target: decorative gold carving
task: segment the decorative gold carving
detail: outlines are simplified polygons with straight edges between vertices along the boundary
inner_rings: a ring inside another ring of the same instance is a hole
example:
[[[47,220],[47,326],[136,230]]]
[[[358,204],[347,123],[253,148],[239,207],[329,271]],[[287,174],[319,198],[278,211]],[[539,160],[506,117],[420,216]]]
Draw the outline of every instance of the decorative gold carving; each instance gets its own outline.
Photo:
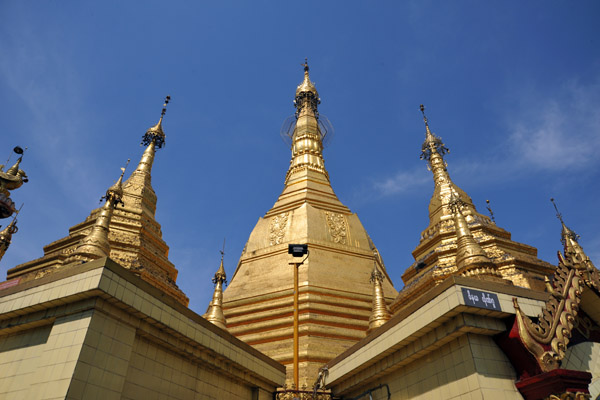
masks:
[[[346,244],[347,234],[347,225],[345,217],[343,214],[330,212],[325,212],[325,215],[330,235],[331,233],[332,238],[335,243]]]
[[[275,399],[278,400],[331,400],[332,396],[330,392],[321,390],[309,389],[307,385],[305,384],[302,385],[300,390],[297,390],[295,385],[293,384],[288,387],[286,384],[275,392]]]
[[[574,320],[577,316],[582,290],[580,277],[576,272],[577,267],[573,262],[572,258],[568,255],[561,257],[559,252],[559,264],[554,275],[553,284],[548,288],[552,296],[546,303],[536,323],[532,322],[530,318],[526,316],[521,312],[517,299],[513,298],[520,338],[528,351],[534,356],[543,372],[547,372],[559,367],[559,362],[564,358],[567,345],[569,342],[574,324]]]
[[[270,245],[276,245],[282,243],[284,238],[288,220],[289,212],[285,212],[278,215],[272,218],[270,224],[269,232]]]
[[[572,392],[566,392],[559,395],[555,395],[553,394],[545,398],[544,400],[586,400],[591,398],[591,395],[589,393],[579,392],[574,393]]]

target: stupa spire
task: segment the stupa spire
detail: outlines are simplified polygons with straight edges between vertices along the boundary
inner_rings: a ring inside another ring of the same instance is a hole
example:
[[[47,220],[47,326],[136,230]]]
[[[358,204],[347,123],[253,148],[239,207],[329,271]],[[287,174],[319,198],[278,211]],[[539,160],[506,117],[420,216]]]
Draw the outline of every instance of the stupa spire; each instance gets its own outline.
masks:
[[[110,187],[101,199],[105,201],[90,233],[84,238],[81,241],[70,258],[66,262],[77,260],[89,261],[103,257],[108,257],[110,254],[110,247],[108,235],[110,224],[114,210],[119,204],[124,205],[123,200],[123,195],[122,180],[127,166],[130,160],[128,160],[126,166],[121,169],[121,174],[117,182]]]
[[[170,100],[170,96],[166,96],[158,123],[147,130],[142,139],[141,145],[146,146],[146,148],[136,170],[150,174],[155,154],[156,149],[159,149],[163,147],[165,143],[165,136],[162,126],[163,119],[166,112],[166,108]]]
[[[428,167],[432,172],[435,186],[433,195],[429,206],[430,226],[437,224],[441,220],[443,216],[452,217],[452,213],[449,207],[450,198],[454,195],[460,197],[470,211],[475,211],[475,208],[470,197],[452,181],[447,169],[447,164],[443,157],[450,151],[445,145],[440,137],[434,134],[430,129],[428,120],[425,114],[425,107],[421,103],[420,108],[422,113],[426,129],[425,136],[425,140],[422,146],[421,154],[420,158],[428,161]]]
[[[391,314],[387,306],[383,292],[382,283],[385,277],[377,267],[377,263],[374,263],[374,267],[369,281],[373,284],[373,294],[371,315],[369,319],[369,326],[366,334],[368,334],[377,328],[381,326],[391,319]]]
[[[224,267],[224,244],[221,252],[221,260],[220,265],[212,280],[215,286],[213,297],[208,307],[206,312],[203,316],[205,319],[222,329],[227,330],[225,317],[223,311],[222,302],[223,304],[223,285],[227,283],[226,275]]]
[[[296,122],[292,136],[292,157],[289,169],[286,176],[286,184],[293,173],[306,169],[322,173],[328,179],[328,174],[325,168],[322,154],[323,148],[322,138],[323,134],[318,122],[319,115],[318,110],[318,106],[321,102],[314,83],[310,80],[309,73],[309,66],[305,58],[304,69],[304,78],[296,90],[294,104],[296,108],[295,116]]]
[[[457,239],[456,262],[456,267],[458,272],[465,276],[484,275],[491,275],[501,277],[496,268],[485,252],[473,237],[467,222],[464,217],[461,210],[466,204],[456,195],[452,194],[451,198],[450,207],[453,213]]]

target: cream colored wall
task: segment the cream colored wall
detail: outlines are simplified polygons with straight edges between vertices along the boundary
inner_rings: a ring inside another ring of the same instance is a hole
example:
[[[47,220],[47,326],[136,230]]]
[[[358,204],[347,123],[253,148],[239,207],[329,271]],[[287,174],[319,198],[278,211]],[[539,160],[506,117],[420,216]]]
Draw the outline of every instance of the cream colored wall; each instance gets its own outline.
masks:
[[[117,320],[95,309],[86,335],[72,379],[68,394],[68,399],[83,399],[100,398],[104,400],[120,399],[126,378],[126,374],[130,360],[136,330],[131,326]]]
[[[123,399],[213,399],[250,400],[252,396],[252,389],[215,372],[206,366],[196,364],[141,337],[136,337],[130,364],[127,373],[126,383],[123,389]]]
[[[394,400],[409,399],[454,400],[473,399],[523,399],[514,386],[515,374],[508,360],[490,337],[476,334],[467,334],[453,340],[442,346],[437,350],[417,359],[411,363],[354,390],[346,396],[350,398],[381,384],[388,384]],[[373,400],[386,399],[387,393],[384,389],[373,392]]]
[[[274,389],[284,383],[285,369],[179,305],[170,306],[152,292],[156,290],[138,279],[121,272],[116,273],[98,262],[99,268],[90,270],[85,264],[80,267],[81,274],[74,268],[73,275],[17,290],[0,293],[0,400],[74,399],[187,399],[234,399],[271,400]]]
[[[53,324],[35,328],[23,330],[17,333],[0,336],[0,368],[2,379],[0,383],[0,399],[65,399],[92,315],[91,311],[86,311],[57,318]]]
[[[561,368],[578,370],[581,371],[589,371],[592,375],[592,381],[588,388],[593,399],[596,399],[600,394],[600,343],[584,342],[571,347],[567,351],[562,363]]]

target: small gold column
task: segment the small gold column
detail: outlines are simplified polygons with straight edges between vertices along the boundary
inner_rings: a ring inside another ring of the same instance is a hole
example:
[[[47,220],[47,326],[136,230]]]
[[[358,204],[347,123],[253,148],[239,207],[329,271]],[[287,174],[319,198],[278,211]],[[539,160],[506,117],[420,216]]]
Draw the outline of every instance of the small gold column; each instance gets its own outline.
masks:
[[[301,263],[291,262],[290,263],[294,268],[294,280],[293,319],[293,375],[295,388],[297,389],[299,384],[299,316],[299,308],[298,310],[299,297],[298,290],[299,292],[298,281],[298,270]]]

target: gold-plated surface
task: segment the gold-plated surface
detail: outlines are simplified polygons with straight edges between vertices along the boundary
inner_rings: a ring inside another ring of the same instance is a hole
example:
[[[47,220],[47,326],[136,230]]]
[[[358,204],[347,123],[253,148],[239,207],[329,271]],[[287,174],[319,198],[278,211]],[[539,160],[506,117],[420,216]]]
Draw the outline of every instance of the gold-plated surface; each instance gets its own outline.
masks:
[[[123,193],[122,182],[126,167],[121,169],[122,172],[117,182],[109,188],[103,198],[105,202],[101,210],[100,214],[97,218],[93,227],[89,234],[83,238],[71,256],[64,264],[76,261],[81,261],[85,262],[108,256],[110,255],[110,246],[108,236],[113,211],[119,204],[123,206]]]
[[[558,214],[562,225],[562,239],[564,246],[563,256],[558,252],[559,263],[551,283],[546,279],[548,291],[551,295],[538,317],[538,321],[534,322],[521,312],[517,299],[513,299],[519,333],[522,342],[525,347],[535,358],[543,373],[560,367],[560,362],[564,357],[574,327],[579,324],[580,316],[579,311],[583,293],[587,288],[591,288],[598,292],[599,286],[599,272],[591,262],[577,241],[577,236],[564,223],[559,213]]]
[[[318,117],[318,105],[320,101],[318,94],[313,84],[310,80],[308,70],[308,64],[304,63],[304,81],[298,87],[296,92],[295,102],[297,122],[292,137],[292,159],[290,163],[290,167],[286,176],[286,184],[294,173],[299,172],[306,169],[321,173],[328,179],[328,174],[325,168],[322,154],[323,146],[321,139],[322,135],[317,121]]]
[[[534,247],[511,240],[511,233],[496,225],[489,217],[478,213],[472,200],[450,177],[444,156],[448,151],[440,137],[436,136],[430,129],[428,121],[421,104],[425,126],[425,140],[422,146],[421,158],[426,160],[434,178],[434,190],[429,206],[429,225],[421,234],[420,241],[412,254],[415,260],[402,276],[405,286],[390,307],[394,314],[443,281],[450,276],[460,274],[499,281],[541,291],[545,290],[543,279],[554,272],[554,266],[537,258],[537,251]],[[460,215],[454,213],[451,204],[456,197],[461,200]],[[482,267],[470,268],[465,265],[472,262]],[[459,247],[463,249],[460,255],[456,253]],[[468,256],[467,250],[474,253]],[[462,267],[457,266],[460,260]],[[490,265],[485,258],[489,259]]]
[[[289,264],[292,265],[294,269],[294,288],[293,311],[293,371],[293,379],[295,387],[299,387],[299,327],[299,297],[298,274],[298,269],[301,263],[293,262]]]
[[[12,239],[12,235],[18,231],[18,227],[16,225],[17,220],[16,217],[0,232],[0,260],[2,259],[9,247],[11,243]]]
[[[28,182],[28,178],[24,170],[20,169],[20,165],[22,161],[23,155],[23,151],[20,147],[16,147],[15,152],[20,155],[14,165],[12,165],[5,173],[4,170],[5,165],[0,165],[0,192],[8,196],[10,190],[14,190],[20,188],[24,183]]]
[[[220,265],[212,280],[215,285],[213,296],[206,312],[203,317],[215,325],[227,331],[227,325],[222,306],[223,298],[223,285],[226,284],[226,274],[224,269],[223,260],[224,253],[222,252]]]
[[[309,77],[309,68],[308,63],[306,58],[304,64],[302,64],[304,68],[304,80],[298,86],[296,90],[296,96],[298,96],[304,92],[311,92],[318,100],[318,93],[314,84]]]
[[[382,283],[385,278],[384,276],[377,267],[377,263],[374,263],[374,267],[371,276],[370,281],[373,285],[373,295],[371,315],[369,319],[369,326],[367,331],[367,335],[371,332],[384,324],[391,319],[391,314],[388,309],[383,292]]]
[[[25,172],[20,168],[20,164],[22,161],[24,150],[18,146],[12,150],[19,156],[15,164],[9,168],[6,172],[4,171],[5,165],[0,165],[0,219],[7,218],[18,212],[13,201],[10,197],[10,191],[17,189],[23,185],[21,184],[28,182],[28,178]]]
[[[296,98],[297,121],[292,138],[292,152],[290,166],[285,177],[283,191],[273,206],[256,224],[241,255],[236,271],[224,293],[224,310],[230,332],[288,367],[287,380],[289,386],[294,383],[294,370],[298,370],[298,385],[313,384],[322,365],[365,336],[371,311],[373,289],[369,281],[374,262],[378,263],[379,271],[388,278],[382,284],[389,303],[397,294],[390,281],[381,258],[358,218],[337,197],[332,189],[322,154],[323,147],[318,122],[318,98],[305,68],[304,80],[299,87]],[[310,255],[298,270],[288,264],[293,261],[287,251],[290,243],[308,244]],[[298,291],[293,288],[296,269],[298,273]],[[294,347],[294,332],[297,332],[298,351]],[[297,307],[294,307],[294,291],[298,294]],[[294,308],[299,316],[294,319]]]
[[[555,274],[551,292],[552,296],[545,305],[536,323],[521,312],[517,299],[513,298],[520,338],[527,349],[536,359],[543,372],[549,371],[558,368],[565,355],[566,348],[569,341],[581,299],[582,286],[573,261],[570,257],[561,258]]]
[[[456,245],[456,264],[457,272],[464,276],[469,276],[502,282],[501,274],[497,270],[496,265],[492,263],[488,256],[474,238],[464,217],[461,210],[464,204],[461,200],[453,195],[450,206],[454,215],[454,223],[456,231],[457,240]],[[505,283],[510,283],[506,280]]]
[[[123,201],[126,205],[113,211],[108,232],[108,240],[110,244],[110,258],[138,274],[142,278],[186,306],[190,301],[176,284],[177,272],[175,267],[168,259],[169,248],[162,238],[161,226],[155,219],[157,197],[151,184],[151,171],[156,151],[164,145],[165,136],[162,125],[169,97],[167,97],[158,123],[149,129],[141,139],[146,148],[136,168],[123,184]],[[90,234],[97,220],[102,214],[102,209],[95,209],[86,220],[70,228],[69,235],[44,247],[44,254],[41,258],[16,266],[8,271],[7,279],[20,278],[24,281],[41,277],[60,268],[75,251],[81,239]]]

